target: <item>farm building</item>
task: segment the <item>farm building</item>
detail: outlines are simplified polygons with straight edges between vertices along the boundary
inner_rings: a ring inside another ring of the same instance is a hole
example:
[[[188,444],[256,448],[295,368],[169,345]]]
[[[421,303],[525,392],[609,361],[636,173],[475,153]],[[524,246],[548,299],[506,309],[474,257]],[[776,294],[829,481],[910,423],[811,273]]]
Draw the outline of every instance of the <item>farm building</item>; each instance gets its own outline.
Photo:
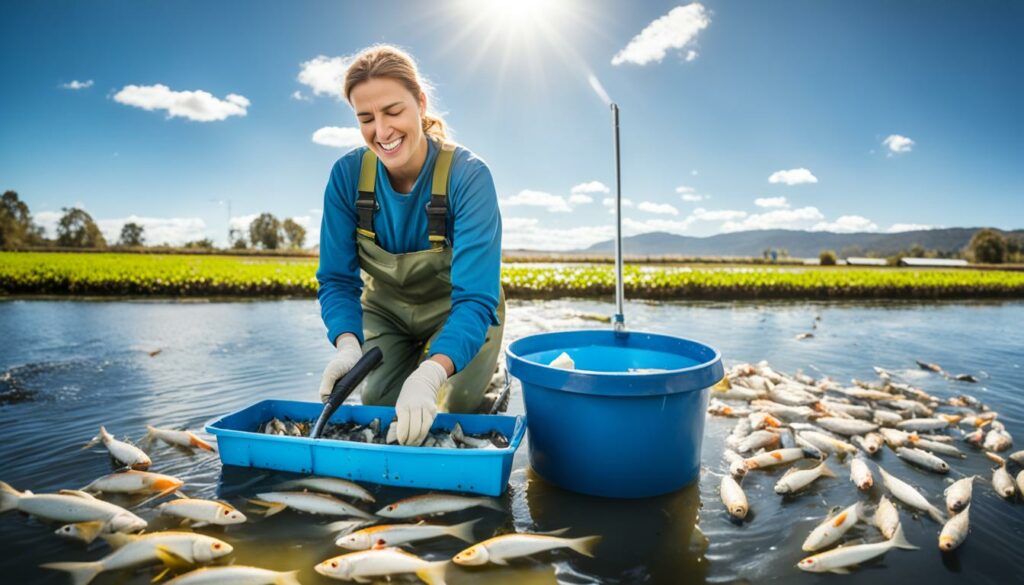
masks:
[[[968,267],[968,260],[960,259],[923,258],[922,258],[904,257],[899,259],[899,266],[918,267]]]

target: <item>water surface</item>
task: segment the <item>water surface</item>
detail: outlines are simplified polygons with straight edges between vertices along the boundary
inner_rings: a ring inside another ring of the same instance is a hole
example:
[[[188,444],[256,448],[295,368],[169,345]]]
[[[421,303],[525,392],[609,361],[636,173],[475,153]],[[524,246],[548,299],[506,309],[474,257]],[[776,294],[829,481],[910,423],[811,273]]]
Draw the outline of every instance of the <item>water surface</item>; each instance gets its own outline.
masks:
[[[13,300],[0,303],[0,426],[3,432],[0,478],[18,488],[44,492],[83,486],[112,468],[102,452],[79,450],[101,423],[120,437],[142,438],[146,424],[197,429],[213,418],[265,398],[315,400],[319,373],[331,355],[315,302],[305,300],[256,302],[74,301]],[[481,518],[476,534],[482,538],[497,531],[570,529],[572,535],[603,535],[594,560],[559,552],[501,569],[451,570],[449,583],[813,583],[826,581],[907,583],[924,578],[932,585],[968,582],[1001,583],[1024,580],[1024,505],[999,499],[986,481],[977,483],[971,513],[972,531],[965,544],[951,555],[937,550],[938,524],[901,510],[905,532],[921,551],[894,551],[849,576],[805,574],[795,568],[804,536],[835,506],[877,501],[880,491],[858,496],[839,465],[840,479],[822,481],[801,497],[782,499],[771,488],[782,471],[752,475],[743,482],[752,506],[750,521],[737,525],[726,516],[718,497],[721,448],[732,421],[714,418],[708,421],[703,457],[705,468],[699,484],[664,497],[622,502],[576,495],[550,485],[529,470],[526,444],[517,454],[508,493],[502,498],[509,513],[469,511],[444,518],[443,523]],[[1024,442],[1024,303],[863,304],[785,303],[629,304],[627,326],[701,340],[719,348],[728,364],[765,359],[779,370],[871,379],[873,365],[882,366],[943,398],[967,390],[997,410],[1010,432]],[[330,583],[310,569],[316,562],[342,552],[316,527],[325,520],[288,513],[217,532],[235,546],[237,562],[281,569],[302,568],[302,583]],[[87,548],[55,539],[49,527],[10,512],[0,517],[0,572],[8,583],[68,583],[66,575],[37,568],[42,562],[94,560],[109,552],[100,542]],[[152,448],[153,470],[182,477],[191,496],[223,498],[244,508],[246,498],[289,475],[222,467],[214,454],[187,455],[167,446]],[[605,301],[510,302],[505,341],[540,331],[606,326],[579,314],[609,314],[615,309]],[[878,461],[940,502],[945,479],[908,467],[887,451]],[[937,362],[950,372],[976,374],[979,384],[954,383],[916,369],[913,359]],[[415,548],[414,552],[436,558],[450,556],[462,548],[457,540],[441,539]],[[147,584],[151,572],[103,574],[94,584]],[[988,461],[973,452],[967,461],[953,464],[955,473],[990,475]],[[383,504],[415,493],[395,488],[374,488]],[[875,529],[857,528],[854,535],[877,540]],[[509,412],[522,413],[522,397],[514,394]],[[798,342],[793,336],[811,330],[815,337]],[[610,425],[609,433],[632,432]]]

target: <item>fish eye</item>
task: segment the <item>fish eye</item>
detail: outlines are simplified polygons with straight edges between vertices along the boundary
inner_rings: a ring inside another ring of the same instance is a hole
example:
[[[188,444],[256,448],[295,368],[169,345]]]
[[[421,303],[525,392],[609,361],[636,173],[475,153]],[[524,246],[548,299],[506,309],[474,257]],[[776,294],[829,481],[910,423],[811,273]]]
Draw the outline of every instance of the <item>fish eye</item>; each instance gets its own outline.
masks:
[[[377,542],[378,545],[382,545],[386,544],[386,541],[383,539],[378,539]]]
[[[215,543],[212,545],[213,549],[218,550],[221,548],[221,544],[219,543]]]
[[[389,505],[387,508],[388,511],[393,511],[396,509],[396,505]]]
[[[332,561],[331,563],[331,567],[333,568],[337,568],[338,567],[338,563],[336,561]]]

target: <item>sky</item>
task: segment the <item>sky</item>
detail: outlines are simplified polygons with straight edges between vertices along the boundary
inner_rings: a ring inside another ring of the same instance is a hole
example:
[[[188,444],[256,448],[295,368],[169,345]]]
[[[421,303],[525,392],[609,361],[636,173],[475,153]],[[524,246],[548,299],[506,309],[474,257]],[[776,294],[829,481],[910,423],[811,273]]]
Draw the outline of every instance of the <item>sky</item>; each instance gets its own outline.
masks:
[[[1024,2],[782,0],[778,1],[622,2],[607,0],[460,0],[347,2],[41,1],[0,2],[0,80],[0,189],[16,190],[51,237],[62,207],[79,206],[90,212],[111,241],[127,220],[145,225],[148,244],[210,238],[223,245],[230,226],[241,227],[262,211],[293,218],[309,228],[308,246],[317,241],[324,189],[333,162],[360,142],[352,110],[339,93],[350,56],[372,43],[392,43],[409,50],[436,91],[433,105],[453,128],[455,140],[484,159],[493,173],[504,222],[503,247],[569,250],[613,238],[615,181],[609,99],[620,107],[624,234],[657,231],[699,236],[742,230],[778,228],[851,232],[963,226],[1024,227],[1024,81],[1019,60],[1024,53]]]

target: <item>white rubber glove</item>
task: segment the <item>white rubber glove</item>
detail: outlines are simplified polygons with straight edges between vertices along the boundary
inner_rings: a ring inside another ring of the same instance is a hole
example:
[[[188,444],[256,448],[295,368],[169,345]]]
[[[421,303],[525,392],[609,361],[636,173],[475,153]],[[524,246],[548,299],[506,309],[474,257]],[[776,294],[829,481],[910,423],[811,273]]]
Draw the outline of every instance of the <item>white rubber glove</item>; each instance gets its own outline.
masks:
[[[326,403],[333,389],[335,382],[350,371],[363,355],[358,339],[350,335],[341,335],[337,340],[337,354],[327,365],[322,375],[319,391],[321,401]]]
[[[434,420],[437,410],[437,393],[448,377],[445,367],[433,360],[428,359],[421,363],[417,369],[407,378],[403,385],[396,403],[398,442],[403,445],[418,445],[423,442]]]

